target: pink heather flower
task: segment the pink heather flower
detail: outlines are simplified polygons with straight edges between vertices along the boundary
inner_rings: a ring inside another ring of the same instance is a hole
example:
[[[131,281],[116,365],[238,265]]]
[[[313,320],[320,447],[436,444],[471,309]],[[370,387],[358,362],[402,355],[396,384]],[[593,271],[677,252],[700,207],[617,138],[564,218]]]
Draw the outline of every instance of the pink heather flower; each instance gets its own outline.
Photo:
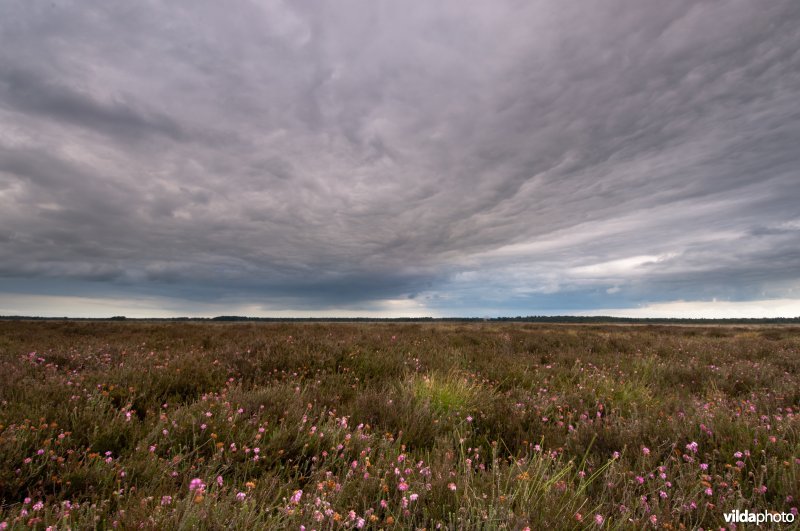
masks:
[[[617,460],[615,459],[619,459],[620,455],[620,452],[616,451],[614,451],[612,455],[612,459]]]
[[[170,505],[172,502],[172,497],[168,495],[164,495],[161,499],[161,505],[163,506]]]
[[[23,462],[25,463],[23,464],[29,464],[33,461],[32,460],[29,456],[28,458],[25,458]]]
[[[473,417],[468,415],[466,418],[466,420],[469,424],[470,423],[473,421]]]
[[[409,500],[412,502],[416,501],[418,499],[419,495],[415,493],[411,494],[410,493]]]
[[[687,450],[692,452],[693,453],[697,453],[698,451],[698,443],[697,443],[693,441],[685,446]]]
[[[709,465],[706,463],[701,463],[700,466],[701,469],[705,471],[706,470],[707,470]]]
[[[405,455],[403,454],[399,454],[397,458],[397,462],[400,463],[404,461],[405,459]]]
[[[758,487],[757,486],[756,490],[759,494],[763,494],[766,493],[767,489],[766,485],[762,485]]]
[[[735,458],[739,459],[743,456],[742,452],[738,451],[733,454]]]
[[[457,489],[457,488],[456,484],[451,482],[451,483],[448,484],[448,489],[452,491],[456,491]]]
[[[657,525],[658,519],[656,515],[654,514],[652,515],[651,515],[649,519],[652,525],[655,526]]]
[[[356,528],[360,529],[364,527],[365,523],[365,519],[360,517],[359,517],[356,522]]]
[[[40,449],[37,451],[37,455],[41,456],[42,455],[46,452],[42,449]]]
[[[709,487],[704,490],[705,494],[709,496],[713,495],[713,491],[712,488]]]
[[[149,452],[152,453],[154,453],[156,450],[156,445],[151,445],[149,448]]]
[[[384,499],[383,498],[380,502],[380,504],[381,508],[385,508],[384,509],[388,507],[388,504],[386,500]]]
[[[8,527],[8,523],[5,521],[1,522],[0,523],[0,531],[3,531],[7,529]]]
[[[295,504],[299,504],[303,494],[303,490],[301,489],[296,491],[295,491],[290,500],[291,503]]]
[[[31,501],[32,501],[30,497],[26,497],[24,500],[24,505],[27,505],[31,503]]]
[[[189,489],[190,491],[194,491],[196,490],[200,491],[204,490],[206,486],[200,478],[193,478],[190,482]]]
[[[639,484],[643,484],[645,480],[644,479],[642,476],[638,476],[637,475],[636,480]]]
[[[399,483],[397,488],[401,491],[405,491],[408,490],[409,486],[404,480]]]
[[[659,496],[663,499],[666,499],[668,496],[666,492],[662,490],[662,491],[659,492]]]
[[[244,501],[246,498],[246,493],[239,491],[236,495],[236,500],[242,502],[240,501]]]
[[[38,511],[44,508],[44,506],[43,502],[39,501],[38,501],[32,506],[33,511]]]
[[[650,453],[650,449],[646,447],[642,447],[642,451],[643,455],[648,456]]]
[[[217,476],[216,481],[218,486],[221,487],[222,487],[223,483],[223,478],[220,474],[220,476]]]
[[[201,431],[205,430],[207,427],[208,426],[204,423],[200,425],[200,427]]]
[[[602,526],[604,522],[604,518],[603,515],[599,514],[596,514],[594,518],[596,525],[601,526]]]

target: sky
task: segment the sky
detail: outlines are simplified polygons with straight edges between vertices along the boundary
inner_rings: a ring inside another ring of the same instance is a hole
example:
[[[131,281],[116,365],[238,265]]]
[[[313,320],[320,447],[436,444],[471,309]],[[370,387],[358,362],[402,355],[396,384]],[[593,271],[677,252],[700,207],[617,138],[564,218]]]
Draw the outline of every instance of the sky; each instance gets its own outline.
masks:
[[[170,316],[426,316],[607,315],[645,317],[800,317],[800,1],[709,0],[568,2],[562,0],[236,1],[161,2],[0,0],[0,315],[165,317]]]

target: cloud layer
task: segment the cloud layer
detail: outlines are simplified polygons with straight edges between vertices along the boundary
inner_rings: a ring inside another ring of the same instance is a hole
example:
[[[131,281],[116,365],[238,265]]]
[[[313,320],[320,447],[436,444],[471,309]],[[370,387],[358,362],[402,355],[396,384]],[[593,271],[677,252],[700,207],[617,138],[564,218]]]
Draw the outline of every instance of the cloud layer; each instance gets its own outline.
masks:
[[[474,315],[529,314],[643,307],[677,301],[800,299],[800,32],[800,3],[790,0],[757,4],[743,1],[607,2],[588,5],[551,0],[534,2],[194,2],[6,2],[0,24],[0,294],[9,311],[45,297],[151,301],[151,311],[202,314],[196,308],[245,309],[252,314],[300,313]]]

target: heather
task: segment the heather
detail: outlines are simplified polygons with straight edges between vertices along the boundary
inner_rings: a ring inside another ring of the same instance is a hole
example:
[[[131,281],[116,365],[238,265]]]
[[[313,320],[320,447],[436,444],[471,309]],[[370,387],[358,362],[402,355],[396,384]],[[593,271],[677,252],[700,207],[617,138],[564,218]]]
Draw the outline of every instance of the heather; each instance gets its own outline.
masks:
[[[526,529],[715,529],[726,525],[722,514],[734,510],[797,512],[800,480],[800,328],[788,326],[668,326],[471,323],[292,323],[0,322],[0,525],[8,528],[235,529],[271,528],[308,529]]]

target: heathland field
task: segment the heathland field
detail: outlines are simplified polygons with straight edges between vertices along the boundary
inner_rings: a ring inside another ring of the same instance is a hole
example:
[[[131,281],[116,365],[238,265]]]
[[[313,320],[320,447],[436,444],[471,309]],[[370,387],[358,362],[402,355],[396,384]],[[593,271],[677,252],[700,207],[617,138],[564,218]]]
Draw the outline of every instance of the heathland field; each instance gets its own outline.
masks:
[[[516,324],[355,324],[231,324],[111,322],[0,322],[0,528],[241,529],[413,529],[524,529],[715,529],[726,526],[725,514],[733,510],[795,514],[800,503],[800,327],[600,326]]]

